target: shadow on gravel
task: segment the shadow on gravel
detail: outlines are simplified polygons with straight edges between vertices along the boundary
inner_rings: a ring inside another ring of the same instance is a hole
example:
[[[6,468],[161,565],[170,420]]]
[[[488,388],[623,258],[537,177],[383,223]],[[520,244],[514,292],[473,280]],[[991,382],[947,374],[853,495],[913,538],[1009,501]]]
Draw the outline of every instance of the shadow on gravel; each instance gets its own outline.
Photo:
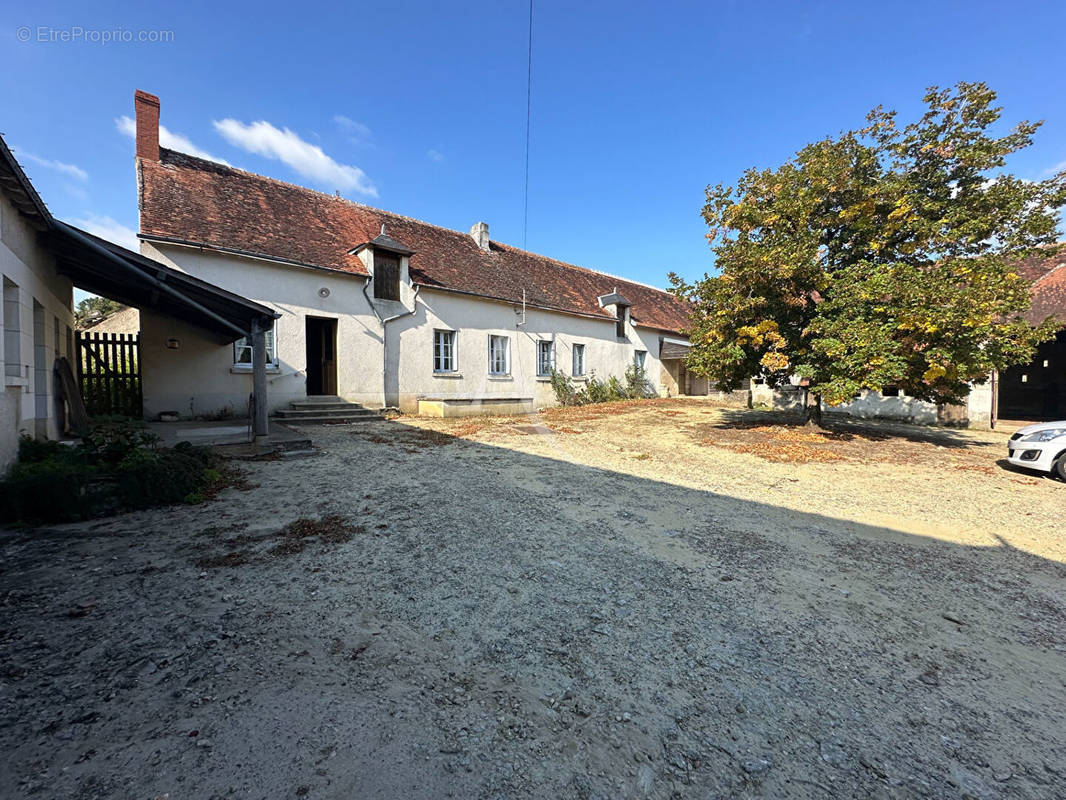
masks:
[[[867,420],[839,415],[825,414],[823,427],[810,429],[805,427],[801,418],[794,414],[783,412],[731,409],[721,409],[722,422],[712,423],[713,427],[740,430],[769,426],[778,426],[823,433],[828,437],[846,441],[859,440],[871,442],[886,442],[894,440],[935,445],[939,447],[966,449],[985,446],[958,430],[944,427],[928,427],[882,420]]]
[[[548,797],[1052,797],[1066,761],[1065,566],[1009,547],[970,547],[780,507],[771,486],[763,504],[575,463],[573,449],[548,458],[383,421],[315,432],[322,458],[254,465],[259,488],[217,501],[211,510],[175,508],[49,531],[0,533],[0,681],[0,755],[4,784],[29,797],[291,796],[331,798]],[[280,530],[291,547],[285,558],[225,556],[246,535],[263,545]]]

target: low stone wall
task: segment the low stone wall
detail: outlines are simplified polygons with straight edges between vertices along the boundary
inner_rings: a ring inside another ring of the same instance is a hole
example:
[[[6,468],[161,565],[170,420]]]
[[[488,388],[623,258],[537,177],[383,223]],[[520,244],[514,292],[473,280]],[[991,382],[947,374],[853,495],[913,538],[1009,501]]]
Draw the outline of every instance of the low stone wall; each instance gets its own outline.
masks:
[[[424,398],[418,400],[418,412],[419,416],[440,417],[456,417],[486,415],[510,415],[535,413],[534,398]]]
[[[718,391],[713,389],[707,394],[708,398],[718,405],[725,407],[736,408],[750,408],[752,405],[752,392],[745,390],[741,390],[730,392]]]

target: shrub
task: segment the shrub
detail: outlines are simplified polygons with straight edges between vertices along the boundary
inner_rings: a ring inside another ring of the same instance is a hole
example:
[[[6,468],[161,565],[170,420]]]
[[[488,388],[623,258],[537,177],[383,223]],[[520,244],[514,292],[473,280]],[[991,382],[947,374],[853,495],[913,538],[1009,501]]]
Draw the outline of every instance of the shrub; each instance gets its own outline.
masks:
[[[559,405],[565,406],[576,405],[577,393],[570,377],[558,370],[553,368],[550,375],[551,385],[557,401]]]
[[[24,438],[20,441],[19,460],[0,484],[0,521],[53,522],[74,521],[124,509],[135,509],[180,502],[202,502],[211,486],[221,480],[222,476],[209,449],[182,443],[171,449],[157,447],[157,438],[141,423],[128,420],[98,419],[93,421],[81,444],[76,446]]]
[[[153,450],[142,448],[129,452],[116,467],[115,472],[119,500],[124,507],[136,509],[188,501],[189,495],[199,495],[202,501],[203,492],[219,474],[208,466],[212,463],[210,453],[204,448],[184,447],[180,445],[172,449],[161,449]]]
[[[91,420],[82,445],[87,451],[90,457],[108,463],[117,464],[129,453],[140,448],[154,447],[158,441],[158,437],[151,433],[144,422],[120,417],[99,417]]]
[[[74,521],[92,516],[106,509],[108,504],[107,485],[99,481],[99,471],[96,467],[61,455],[55,457],[16,463],[4,481],[0,482],[0,506],[3,521],[8,522],[18,520],[60,522]]]
[[[647,378],[645,368],[634,363],[626,368],[624,390],[627,397],[634,399],[651,397],[655,396],[655,392],[650,382]]]

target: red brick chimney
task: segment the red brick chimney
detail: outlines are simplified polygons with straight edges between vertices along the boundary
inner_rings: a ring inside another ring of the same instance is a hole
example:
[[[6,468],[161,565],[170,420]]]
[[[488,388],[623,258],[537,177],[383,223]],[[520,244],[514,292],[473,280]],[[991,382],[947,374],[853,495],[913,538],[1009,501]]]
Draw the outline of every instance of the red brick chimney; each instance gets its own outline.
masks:
[[[152,161],[159,161],[160,157],[159,148],[159,126],[160,104],[159,98],[138,89],[135,93],[136,143],[136,156]]]

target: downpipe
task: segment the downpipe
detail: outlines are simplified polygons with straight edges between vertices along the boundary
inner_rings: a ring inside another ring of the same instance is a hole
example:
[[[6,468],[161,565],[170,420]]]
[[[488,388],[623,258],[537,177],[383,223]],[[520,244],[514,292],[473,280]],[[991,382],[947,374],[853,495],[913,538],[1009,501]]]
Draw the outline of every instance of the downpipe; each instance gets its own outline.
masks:
[[[371,298],[368,291],[372,283],[373,278],[365,282],[362,291],[375,316],[381,325],[382,333],[382,410],[387,410],[387,372],[388,360],[387,329],[388,323],[414,314],[417,309],[417,304],[420,288],[420,284],[414,284],[412,299],[412,308],[399,314],[383,318],[378,311]]]

